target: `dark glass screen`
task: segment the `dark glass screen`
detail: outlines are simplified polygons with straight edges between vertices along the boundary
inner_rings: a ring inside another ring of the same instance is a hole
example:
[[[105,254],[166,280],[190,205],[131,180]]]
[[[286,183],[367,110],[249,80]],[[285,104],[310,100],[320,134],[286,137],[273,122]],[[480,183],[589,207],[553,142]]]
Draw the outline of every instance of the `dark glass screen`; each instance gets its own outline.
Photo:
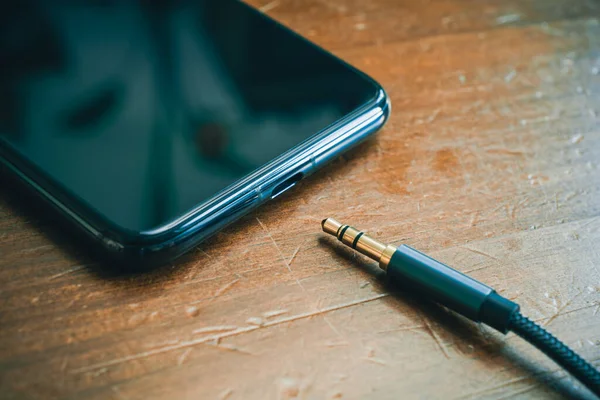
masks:
[[[159,226],[177,217],[365,103],[375,95],[375,85],[342,63],[243,4],[233,0],[205,1],[33,1],[22,0],[0,4],[0,137],[27,160],[105,217],[123,228],[140,231]]]

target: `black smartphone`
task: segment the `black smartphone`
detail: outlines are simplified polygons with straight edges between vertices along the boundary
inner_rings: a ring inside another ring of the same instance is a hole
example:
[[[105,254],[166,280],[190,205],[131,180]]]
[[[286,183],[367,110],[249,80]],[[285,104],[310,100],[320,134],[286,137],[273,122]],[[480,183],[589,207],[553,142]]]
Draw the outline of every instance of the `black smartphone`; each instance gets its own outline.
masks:
[[[174,259],[229,223],[281,193],[382,126],[390,109],[384,90],[375,81],[251,7],[235,0],[90,1],[86,2],[23,0],[0,4],[0,159],[6,170],[52,206],[70,224],[86,234],[112,258],[130,264],[159,264]]]

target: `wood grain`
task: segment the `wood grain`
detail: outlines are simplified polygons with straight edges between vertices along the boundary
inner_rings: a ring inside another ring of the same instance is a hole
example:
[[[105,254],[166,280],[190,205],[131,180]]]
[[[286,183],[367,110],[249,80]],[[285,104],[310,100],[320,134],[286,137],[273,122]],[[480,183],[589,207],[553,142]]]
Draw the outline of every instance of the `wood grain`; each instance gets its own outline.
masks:
[[[105,272],[49,220],[39,216],[12,193],[13,187],[3,181],[0,209],[0,398],[118,398],[270,399],[447,398],[551,398],[592,396],[559,368],[514,335],[500,336],[433,305],[387,290],[375,265],[320,234],[319,221],[328,215],[366,230],[387,243],[412,245],[494,287],[522,305],[523,312],[544,325],[596,365],[600,366],[600,2],[584,0],[376,0],[368,2],[355,0],[254,0],[250,3],[376,78],[387,89],[395,109],[388,123],[375,139],[342,158],[291,192],[214,237],[171,266],[149,274],[121,276]]]

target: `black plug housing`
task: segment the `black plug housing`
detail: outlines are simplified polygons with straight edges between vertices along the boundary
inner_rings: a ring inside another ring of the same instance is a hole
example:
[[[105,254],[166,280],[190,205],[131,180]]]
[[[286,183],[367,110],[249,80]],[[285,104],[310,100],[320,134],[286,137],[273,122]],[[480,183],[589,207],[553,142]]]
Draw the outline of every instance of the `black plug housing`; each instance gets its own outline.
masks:
[[[519,311],[519,305],[497,294],[493,289],[430,257],[406,245],[400,245],[392,256],[387,266],[387,276],[391,283],[410,291],[418,292],[476,322],[482,322],[503,333],[507,333],[509,329],[509,322],[512,314]]]

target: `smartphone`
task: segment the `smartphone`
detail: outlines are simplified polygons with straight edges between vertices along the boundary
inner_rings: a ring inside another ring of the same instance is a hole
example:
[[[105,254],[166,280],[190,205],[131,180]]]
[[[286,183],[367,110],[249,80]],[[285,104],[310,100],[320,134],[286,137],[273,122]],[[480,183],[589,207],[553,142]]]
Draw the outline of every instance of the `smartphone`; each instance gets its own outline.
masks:
[[[362,141],[383,125],[391,108],[383,88],[372,79],[248,5],[235,0],[91,1],[87,2],[26,0],[0,4],[0,160],[10,175],[16,177],[60,214],[61,218],[89,238],[113,260],[136,265],[160,264],[171,261],[219,230],[269,200],[275,198],[343,152]]]

